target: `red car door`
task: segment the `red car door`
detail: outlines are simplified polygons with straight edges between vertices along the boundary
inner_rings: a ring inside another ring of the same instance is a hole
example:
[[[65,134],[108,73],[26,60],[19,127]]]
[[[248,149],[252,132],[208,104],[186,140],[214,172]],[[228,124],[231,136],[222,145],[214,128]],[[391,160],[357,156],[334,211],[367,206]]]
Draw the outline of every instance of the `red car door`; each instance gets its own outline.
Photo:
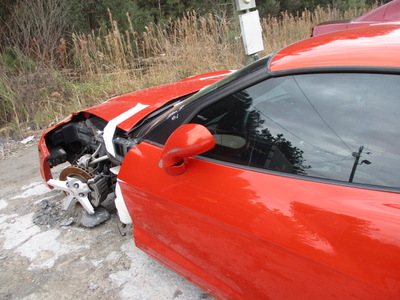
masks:
[[[221,299],[398,299],[400,278],[400,250],[398,240],[400,198],[398,194],[346,187],[284,177],[246,170],[193,158],[189,160],[187,170],[179,176],[171,176],[158,167],[162,149],[147,143],[143,143],[128,154],[123,166],[135,166],[122,169],[120,175],[125,200],[134,221],[134,237],[136,245],[153,257]]]

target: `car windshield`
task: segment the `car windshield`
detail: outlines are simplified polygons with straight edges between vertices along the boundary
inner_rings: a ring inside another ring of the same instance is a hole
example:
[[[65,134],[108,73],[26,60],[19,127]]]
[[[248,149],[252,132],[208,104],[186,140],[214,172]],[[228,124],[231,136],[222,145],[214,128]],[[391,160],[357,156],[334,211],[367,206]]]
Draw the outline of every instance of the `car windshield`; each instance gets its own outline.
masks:
[[[221,89],[228,85],[232,84],[236,81],[240,80],[250,74],[261,68],[267,70],[267,66],[269,61],[273,55],[271,54],[261,59],[256,61],[241,69],[210,85],[203,88],[198,92],[191,97],[185,100],[175,104],[172,108],[163,114],[159,117],[150,122],[141,128],[136,132],[136,137],[140,138],[147,135],[151,131],[157,126],[157,130],[165,131],[168,135],[173,132],[168,129],[168,124],[168,120],[176,120],[178,115],[184,108],[197,102],[220,89]],[[167,127],[161,128],[158,125],[162,123],[167,125]]]

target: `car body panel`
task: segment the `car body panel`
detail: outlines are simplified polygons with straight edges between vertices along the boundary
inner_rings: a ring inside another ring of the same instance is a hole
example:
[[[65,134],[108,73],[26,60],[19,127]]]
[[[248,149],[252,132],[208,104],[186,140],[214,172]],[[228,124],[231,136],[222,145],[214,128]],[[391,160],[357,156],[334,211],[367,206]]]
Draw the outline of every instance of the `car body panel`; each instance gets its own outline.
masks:
[[[400,67],[400,42],[399,44],[400,33],[399,24],[385,24],[387,25],[371,26],[363,28],[357,28],[345,31],[332,33],[301,41],[284,48],[275,55],[271,63],[270,68],[272,72],[292,69],[317,67],[352,66],[375,66]],[[382,44],[388,45],[383,49]]]
[[[344,30],[356,27],[361,27],[359,26],[374,24],[374,22],[353,22],[353,20],[342,20],[340,21],[330,21],[322,23],[318,25],[312,29],[312,35],[310,36],[316,36],[342,30]]]
[[[105,120],[109,121],[139,104],[146,106],[147,107],[136,113],[133,117],[127,119],[117,125],[121,129],[126,131],[130,129],[140,120],[169,101],[195,92],[199,90],[205,86],[209,85],[233,72],[231,71],[217,71],[188,78],[177,82],[149,88],[137,91],[113,98],[96,106],[87,109],[84,111],[100,117]]]
[[[398,239],[400,194],[347,187],[282,176],[238,168],[194,158],[189,159],[186,172],[179,176],[170,176],[157,166],[162,153],[162,148],[144,142],[129,152],[119,174],[119,180],[128,209],[134,220],[134,238],[137,246],[186,277],[197,282],[201,287],[224,299],[260,299],[328,299],[336,297],[340,299],[396,299],[399,295],[400,274],[394,266],[400,263],[400,243]],[[136,170],[146,169],[146,177],[139,171],[132,171],[133,164]]]
[[[369,12],[358,18],[351,20],[340,20],[324,22],[319,24],[312,29],[312,36],[315,36],[328,33],[365,25],[380,23],[396,21],[400,21],[400,0],[396,0],[390,2],[375,9]]]

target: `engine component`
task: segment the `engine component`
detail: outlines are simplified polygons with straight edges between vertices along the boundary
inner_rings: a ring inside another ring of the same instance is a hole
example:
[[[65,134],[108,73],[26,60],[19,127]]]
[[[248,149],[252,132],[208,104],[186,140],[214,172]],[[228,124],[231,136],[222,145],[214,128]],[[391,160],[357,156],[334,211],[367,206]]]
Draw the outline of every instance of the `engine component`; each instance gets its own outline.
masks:
[[[59,179],[63,181],[64,180],[66,180],[68,176],[71,177],[79,179],[83,182],[85,183],[89,180],[93,178],[94,176],[89,170],[81,166],[75,165],[71,165],[73,166],[66,167],[60,174]]]
[[[89,168],[89,165],[92,158],[92,155],[88,154],[87,154],[85,155],[84,155],[78,159],[76,163],[77,163],[78,166],[81,166],[87,169]]]
[[[94,177],[96,178],[91,179],[88,181],[88,185],[91,191],[89,198],[93,206],[96,207],[100,206],[101,203],[107,198],[108,194],[109,187],[108,186],[108,178],[103,177],[99,176]]]
[[[51,167],[52,167],[65,162],[67,161],[67,155],[65,151],[62,147],[58,146],[53,148],[50,151],[50,157],[49,162]]]

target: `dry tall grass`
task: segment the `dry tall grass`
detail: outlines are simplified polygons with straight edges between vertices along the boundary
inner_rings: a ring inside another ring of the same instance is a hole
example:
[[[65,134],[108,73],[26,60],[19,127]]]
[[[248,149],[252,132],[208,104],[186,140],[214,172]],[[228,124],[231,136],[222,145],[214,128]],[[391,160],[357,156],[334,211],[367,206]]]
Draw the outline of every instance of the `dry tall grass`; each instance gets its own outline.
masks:
[[[238,23],[238,18],[230,19],[225,16],[208,15],[200,17],[194,13],[187,13],[182,19],[165,27],[150,25],[140,34],[134,30],[129,14],[126,21],[130,23],[130,29],[122,33],[118,30],[118,24],[110,17],[112,27],[104,36],[93,32],[88,35],[72,34],[72,48],[68,50],[64,39],[59,43],[59,65],[72,68],[68,71],[58,71],[57,76],[52,72],[35,70],[34,74],[24,74],[8,78],[3,71],[0,76],[0,97],[3,102],[0,106],[0,125],[15,123],[18,128],[27,123],[36,127],[46,126],[49,122],[59,120],[71,111],[76,111],[95,104],[112,96],[134,90],[178,80],[188,76],[215,70],[240,68],[246,63]],[[269,17],[261,21],[263,32],[265,50],[259,56],[273,52],[293,42],[309,37],[313,26],[320,22],[337,19],[350,19],[361,15],[372,8],[368,7],[363,9],[355,9],[342,12],[338,10],[318,8],[314,11],[305,11],[299,15],[284,13],[279,17]],[[45,78],[53,78],[57,84],[52,84],[43,79],[42,73],[53,75]],[[22,81],[30,78],[30,85],[18,85],[18,80]],[[30,94],[35,97],[26,98],[27,89],[36,91]]]
[[[188,13],[180,20],[171,24],[166,28],[150,24],[141,35],[134,30],[129,15],[127,19],[131,29],[121,34],[110,13],[110,19],[113,26],[105,36],[101,36],[94,33],[87,35],[73,35],[73,61],[83,73],[90,76],[123,70],[146,70],[146,80],[149,80],[149,75],[163,74],[161,77],[163,82],[174,80],[196,73],[220,69],[241,67],[245,63],[240,31],[237,18],[229,19],[224,16],[198,16],[194,13]],[[271,17],[261,20],[265,50],[262,55],[268,54],[296,41],[309,37],[313,26],[321,22],[338,19],[350,19],[361,15],[372,8],[353,9],[344,12],[330,8],[318,8],[314,11],[305,11],[299,15],[284,13],[279,17]]]
[[[280,17],[270,17],[261,21],[263,30],[264,50],[263,54],[266,54],[274,52],[292,43],[310,37],[312,27],[322,22],[334,20],[347,19],[352,19],[360,16],[372,9],[376,8],[378,5],[377,3],[371,7],[356,8],[345,11],[341,11],[337,9],[319,7],[313,11],[306,10],[300,14],[294,15],[286,13],[282,13]]]
[[[93,33],[88,35],[73,35],[73,61],[85,75],[90,76],[125,70],[133,70],[135,75],[143,75],[143,80],[164,83],[208,70],[231,68],[237,68],[243,64],[243,57],[241,47],[241,41],[235,39],[235,35],[241,35],[236,23],[229,20],[225,17],[218,17],[211,15],[204,17],[198,16],[194,13],[188,13],[180,20],[171,24],[166,28],[150,24],[142,34],[137,33],[131,25],[130,30],[120,34],[117,24],[112,19],[113,27],[104,38]],[[132,24],[128,15],[128,23]]]

